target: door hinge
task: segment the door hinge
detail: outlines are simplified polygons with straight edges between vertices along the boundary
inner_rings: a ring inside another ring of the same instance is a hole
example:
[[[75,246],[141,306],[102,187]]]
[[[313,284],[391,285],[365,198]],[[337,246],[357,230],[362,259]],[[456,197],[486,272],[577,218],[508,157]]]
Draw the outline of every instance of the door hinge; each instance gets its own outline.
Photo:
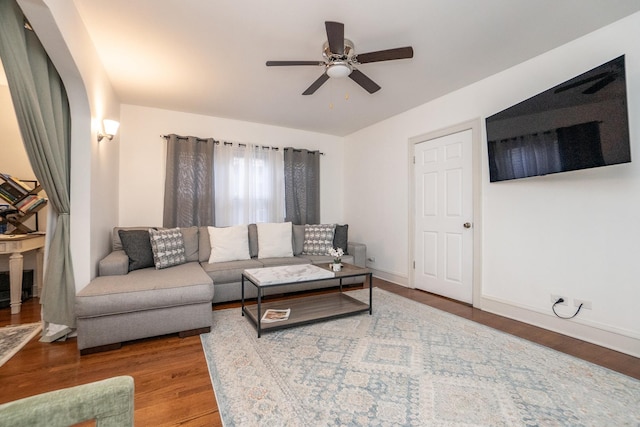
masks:
[[[413,261],[413,269],[415,269],[415,261]]]
[[[417,163],[416,162],[415,160],[416,160],[414,155],[413,157],[413,164]]]

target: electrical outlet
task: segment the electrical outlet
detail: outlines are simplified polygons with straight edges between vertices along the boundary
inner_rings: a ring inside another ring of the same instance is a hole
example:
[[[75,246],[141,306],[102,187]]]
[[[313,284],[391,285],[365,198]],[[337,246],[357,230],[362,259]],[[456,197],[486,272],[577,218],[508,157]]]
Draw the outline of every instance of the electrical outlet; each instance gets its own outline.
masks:
[[[564,301],[560,303],[557,304],[567,306],[568,304],[568,298],[562,295],[558,294],[551,294],[551,295],[550,299],[552,304],[555,304],[558,299],[562,298]]]
[[[574,305],[576,308],[579,307],[582,303],[582,309],[586,309],[591,310],[592,308],[592,302],[590,301],[575,299],[574,300]]]
[[[368,260],[366,261],[372,262],[370,263],[374,263],[376,262],[376,258],[374,257],[370,257],[366,259]]]

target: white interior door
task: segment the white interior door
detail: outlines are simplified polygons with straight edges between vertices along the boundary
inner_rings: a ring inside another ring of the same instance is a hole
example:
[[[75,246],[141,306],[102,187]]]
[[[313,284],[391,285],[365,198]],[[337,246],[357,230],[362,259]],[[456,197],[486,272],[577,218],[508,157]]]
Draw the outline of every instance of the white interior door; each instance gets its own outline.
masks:
[[[414,145],[415,167],[414,173],[415,181],[415,236],[414,240],[415,268],[414,276],[416,288],[472,304],[473,286],[473,229],[472,132],[471,129],[422,142]]]

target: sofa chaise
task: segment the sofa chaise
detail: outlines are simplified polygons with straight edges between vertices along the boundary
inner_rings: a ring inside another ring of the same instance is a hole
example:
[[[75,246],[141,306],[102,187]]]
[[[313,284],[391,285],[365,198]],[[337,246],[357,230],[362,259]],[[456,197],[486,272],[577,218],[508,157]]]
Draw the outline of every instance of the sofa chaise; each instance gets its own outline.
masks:
[[[232,227],[190,227],[170,230],[152,227],[114,227],[112,234],[112,250],[99,264],[99,275],[76,295],[78,348],[82,354],[118,348],[122,342],[154,336],[176,333],[183,337],[210,331],[212,319],[212,303],[233,301],[241,299],[241,280],[244,269],[299,264],[319,264],[332,262],[333,258],[327,254],[326,245],[343,247],[345,254],[341,261],[365,267],[366,245],[347,241],[347,225],[292,225],[288,223],[254,224]],[[149,244],[153,253],[154,236],[159,233],[172,234],[181,244],[179,261],[161,267],[157,258],[149,260],[149,247],[144,247],[146,233],[153,235]],[[290,292],[337,286],[339,280],[304,283],[286,288]],[[245,286],[245,298],[256,297],[255,287]],[[363,283],[364,278],[344,279],[343,284]],[[324,241],[324,246],[313,239],[318,238],[327,239],[329,234],[332,242]]]

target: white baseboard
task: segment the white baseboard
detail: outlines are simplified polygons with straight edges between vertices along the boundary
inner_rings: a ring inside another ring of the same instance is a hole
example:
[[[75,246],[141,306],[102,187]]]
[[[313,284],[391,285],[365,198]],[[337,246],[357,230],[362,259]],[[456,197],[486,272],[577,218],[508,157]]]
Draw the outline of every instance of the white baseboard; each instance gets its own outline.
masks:
[[[640,357],[640,339],[625,331],[617,331],[597,325],[589,325],[582,322],[561,319],[552,315],[536,311],[530,308],[523,307],[488,297],[482,297],[480,309],[502,316],[546,329],[617,351],[636,357]]]
[[[373,276],[395,284],[402,285],[400,286],[408,287],[408,277],[399,275],[381,270],[376,269],[368,267],[371,272],[372,272]]]

